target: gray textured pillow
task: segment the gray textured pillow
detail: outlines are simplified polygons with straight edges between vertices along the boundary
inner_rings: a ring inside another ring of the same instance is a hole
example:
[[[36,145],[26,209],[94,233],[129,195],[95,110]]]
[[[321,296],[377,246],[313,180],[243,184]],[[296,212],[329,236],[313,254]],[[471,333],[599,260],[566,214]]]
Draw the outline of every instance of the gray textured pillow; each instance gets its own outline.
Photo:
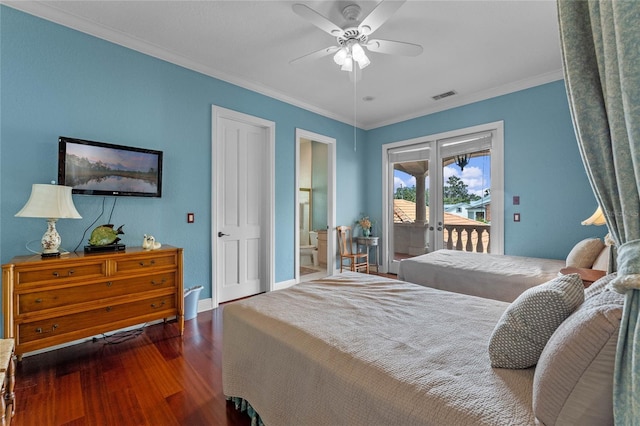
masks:
[[[531,367],[536,364],[548,340],[558,327],[584,300],[584,290],[583,283],[578,274],[562,275],[538,286],[529,289],[520,295],[505,311],[496,325],[489,342],[489,354],[492,367],[517,369]]]
[[[571,250],[566,259],[566,267],[587,268],[591,268],[597,258],[604,248],[605,246],[602,240],[598,238],[588,238],[577,243]]]
[[[585,290],[585,300],[590,298],[605,291],[610,291],[609,287],[609,283],[617,277],[617,273],[613,272],[615,273],[608,274],[601,278],[596,281],[587,288]]]
[[[605,286],[616,274],[610,274],[592,285],[600,290],[591,294],[585,301],[553,334],[542,353],[535,371],[533,386],[533,405],[534,413],[539,422],[546,425],[561,424],[582,425],[614,425],[612,401],[615,355],[625,296],[610,290]]]

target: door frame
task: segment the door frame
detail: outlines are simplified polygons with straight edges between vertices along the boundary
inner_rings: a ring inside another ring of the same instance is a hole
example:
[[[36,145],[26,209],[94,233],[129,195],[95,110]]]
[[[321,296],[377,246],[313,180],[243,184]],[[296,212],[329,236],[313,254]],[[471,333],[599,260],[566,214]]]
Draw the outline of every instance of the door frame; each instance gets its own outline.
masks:
[[[336,208],[336,172],[335,168],[336,160],[336,139],[328,136],[316,133],[300,128],[296,128],[295,135],[296,147],[295,187],[294,206],[295,206],[294,235],[294,275],[295,283],[300,283],[300,236],[299,227],[300,223],[299,200],[298,194],[299,190],[300,158],[300,149],[301,139],[307,139],[312,141],[326,144],[328,149],[327,174],[327,186],[328,190],[327,199],[327,220],[328,224],[327,235],[327,274],[332,276],[335,272],[335,256],[330,255],[335,252],[335,243],[337,236],[335,232]]]
[[[269,196],[265,198],[263,207],[266,217],[264,218],[265,228],[264,236],[265,242],[265,249],[262,253],[261,261],[265,266],[264,272],[265,276],[260,279],[266,281],[266,286],[262,287],[268,292],[274,290],[275,282],[275,256],[275,169],[275,122],[214,105],[212,107],[211,193],[211,281],[212,309],[219,306],[218,285],[216,277],[216,267],[219,239],[217,235],[218,228],[217,207],[217,179],[215,166],[221,146],[217,132],[220,120],[227,119],[263,128],[267,137],[267,148],[268,156],[263,178],[268,180]]]
[[[491,245],[492,253],[504,254],[504,227],[505,223],[504,208],[504,121],[498,121],[475,126],[394,142],[382,145],[382,220],[383,226],[382,233],[383,237],[381,247],[383,259],[382,272],[388,272],[390,263],[389,242],[393,235],[393,229],[389,225],[389,221],[393,214],[393,203],[389,203],[390,196],[389,192],[391,183],[389,176],[389,170],[388,151],[395,148],[424,143],[434,143],[434,149],[437,153],[437,140],[448,139],[475,133],[494,131],[491,150],[491,198],[492,208]],[[494,214],[499,211],[499,215]]]

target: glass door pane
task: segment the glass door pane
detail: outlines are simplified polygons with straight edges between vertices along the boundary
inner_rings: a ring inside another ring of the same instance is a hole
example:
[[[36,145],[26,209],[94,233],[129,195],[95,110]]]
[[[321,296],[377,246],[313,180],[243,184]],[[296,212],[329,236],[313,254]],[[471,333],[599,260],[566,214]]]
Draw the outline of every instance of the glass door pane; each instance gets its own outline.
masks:
[[[489,148],[473,151],[458,153],[454,155],[442,156],[442,207],[441,214],[444,224],[441,237],[436,244],[441,248],[474,252],[490,252],[491,202],[491,154]]]
[[[391,224],[392,230],[391,234],[390,253],[393,253],[393,264],[403,259],[423,254],[429,252],[428,229],[428,209],[429,161],[423,158],[422,160],[404,161],[393,163],[393,213],[391,217]]]

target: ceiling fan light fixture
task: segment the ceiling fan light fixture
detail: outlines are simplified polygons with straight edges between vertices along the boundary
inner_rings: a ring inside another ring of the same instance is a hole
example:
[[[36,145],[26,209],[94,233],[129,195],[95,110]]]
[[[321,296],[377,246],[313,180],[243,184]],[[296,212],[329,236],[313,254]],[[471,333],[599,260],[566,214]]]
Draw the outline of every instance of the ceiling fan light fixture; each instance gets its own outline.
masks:
[[[353,58],[352,60],[351,56],[347,56],[345,59],[343,64],[341,68],[342,71],[352,72],[353,70]]]
[[[333,58],[335,63],[340,66],[344,65],[345,61],[349,55],[347,49],[343,47],[337,51]]]
[[[353,59],[358,63],[360,69],[363,69],[370,64],[370,60],[366,55],[362,46],[358,43],[354,43],[351,47]]]

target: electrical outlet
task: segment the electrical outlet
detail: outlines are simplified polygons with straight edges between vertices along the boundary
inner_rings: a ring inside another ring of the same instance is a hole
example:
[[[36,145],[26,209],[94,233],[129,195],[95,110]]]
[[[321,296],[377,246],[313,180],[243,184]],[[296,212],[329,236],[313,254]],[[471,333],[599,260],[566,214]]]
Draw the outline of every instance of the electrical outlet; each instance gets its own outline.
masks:
[[[520,197],[518,196],[513,196],[513,205],[519,205],[520,203]]]

